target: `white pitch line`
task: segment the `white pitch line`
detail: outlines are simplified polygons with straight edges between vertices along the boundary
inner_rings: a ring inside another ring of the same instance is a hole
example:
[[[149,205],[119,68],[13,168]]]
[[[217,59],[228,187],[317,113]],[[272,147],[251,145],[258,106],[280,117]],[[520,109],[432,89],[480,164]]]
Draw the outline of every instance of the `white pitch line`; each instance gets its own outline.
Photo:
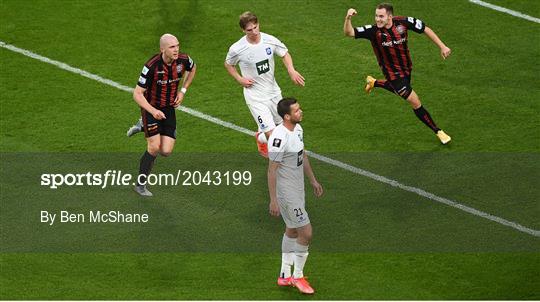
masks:
[[[492,9],[498,11],[509,14],[513,16],[537,23],[540,23],[540,19],[535,17],[530,16],[517,11],[511,10],[507,8],[495,5],[484,1],[478,0],[469,0],[469,2]]]
[[[481,211],[461,204],[455,201],[442,197],[436,195],[415,187],[404,185],[399,182],[353,166],[331,158],[310,151],[306,151],[310,156],[328,164],[338,167],[356,174],[361,175],[392,186],[421,196],[426,198],[466,212],[515,229],[521,232],[540,237],[540,231],[528,228],[519,224]],[[61,62],[47,58],[24,49],[0,41],[0,46],[7,49],[55,66],[60,68],[100,82],[127,92],[132,92],[134,89],[113,81],[88,72]],[[183,106],[179,109],[184,112],[224,127],[228,128],[253,136],[254,132],[244,128],[198,111]]]

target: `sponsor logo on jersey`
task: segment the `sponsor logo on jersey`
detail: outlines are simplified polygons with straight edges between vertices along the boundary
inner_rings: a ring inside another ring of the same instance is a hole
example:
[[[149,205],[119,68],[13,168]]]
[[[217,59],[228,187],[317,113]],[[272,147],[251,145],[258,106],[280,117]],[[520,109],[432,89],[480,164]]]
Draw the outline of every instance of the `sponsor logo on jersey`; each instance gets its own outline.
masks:
[[[396,40],[384,42],[382,42],[382,46],[389,47],[395,45],[404,44],[402,43],[406,42],[406,38],[402,38],[402,39],[396,41]]]
[[[265,49],[267,50],[266,51],[267,55],[271,55],[272,53],[271,48],[269,47]]]
[[[279,148],[281,144],[282,140],[278,138],[274,138],[272,145],[274,147],[275,147]]]
[[[264,74],[265,73],[269,71],[270,69],[269,63],[268,59],[261,61],[256,63],[256,67],[258,75]]]
[[[161,80],[158,80],[157,83],[159,85],[167,85],[167,84],[180,81],[180,78],[176,78],[178,79]]]

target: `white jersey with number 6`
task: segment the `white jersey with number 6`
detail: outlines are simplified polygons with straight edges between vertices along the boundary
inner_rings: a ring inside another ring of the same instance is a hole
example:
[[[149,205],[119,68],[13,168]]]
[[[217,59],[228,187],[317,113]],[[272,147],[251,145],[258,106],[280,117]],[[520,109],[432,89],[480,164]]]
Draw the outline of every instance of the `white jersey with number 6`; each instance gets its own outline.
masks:
[[[257,44],[252,44],[248,42],[246,36],[243,37],[230,47],[226,59],[226,63],[233,66],[239,65],[242,77],[254,80],[254,84],[248,88],[244,88],[244,95],[247,103],[270,100],[281,95],[281,90],[275,79],[274,72],[274,53],[281,57],[285,56],[288,51],[287,47],[279,40],[275,37],[269,34],[261,33],[261,41]]]

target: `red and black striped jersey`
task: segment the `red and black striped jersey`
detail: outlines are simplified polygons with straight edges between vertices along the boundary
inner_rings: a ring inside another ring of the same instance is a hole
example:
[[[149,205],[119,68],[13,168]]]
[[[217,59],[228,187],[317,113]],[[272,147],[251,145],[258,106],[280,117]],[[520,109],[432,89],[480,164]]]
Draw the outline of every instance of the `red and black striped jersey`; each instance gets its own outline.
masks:
[[[392,18],[393,24],[391,28],[379,28],[375,25],[368,25],[354,28],[355,38],[362,38],[370,40],[379,65],[387,80],[392,80],[410,76],[412,69],[412,63],[407,43],[408,41],[408,30],[410,29],[418,33],[423,33],[426,26],[421,20],[411,17],[396,16]]]
[[[169,106],[173,106],[181,80],[185,72],[190,72],[193,68],[195,64],[193,60],[186,54],[180,53],[177,59],[172,62],[172,64],[168,65],[164,62],[161,53],[155,55],[145,63],[139,78],[137,85],[146,89],[144,95],[149,103],[156,108],[163,108]]]

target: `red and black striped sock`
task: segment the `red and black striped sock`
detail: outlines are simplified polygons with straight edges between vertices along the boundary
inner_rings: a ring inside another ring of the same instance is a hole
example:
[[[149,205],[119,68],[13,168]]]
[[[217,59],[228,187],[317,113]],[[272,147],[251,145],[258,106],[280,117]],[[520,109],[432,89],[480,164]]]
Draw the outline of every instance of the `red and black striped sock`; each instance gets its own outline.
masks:
[[[429,113],[423,106],[418,107],[420,108],[414,109],[414,111],[415,115],[427,126],[433,131],[436,133],[441,129],[436,126],[436,125]]]

